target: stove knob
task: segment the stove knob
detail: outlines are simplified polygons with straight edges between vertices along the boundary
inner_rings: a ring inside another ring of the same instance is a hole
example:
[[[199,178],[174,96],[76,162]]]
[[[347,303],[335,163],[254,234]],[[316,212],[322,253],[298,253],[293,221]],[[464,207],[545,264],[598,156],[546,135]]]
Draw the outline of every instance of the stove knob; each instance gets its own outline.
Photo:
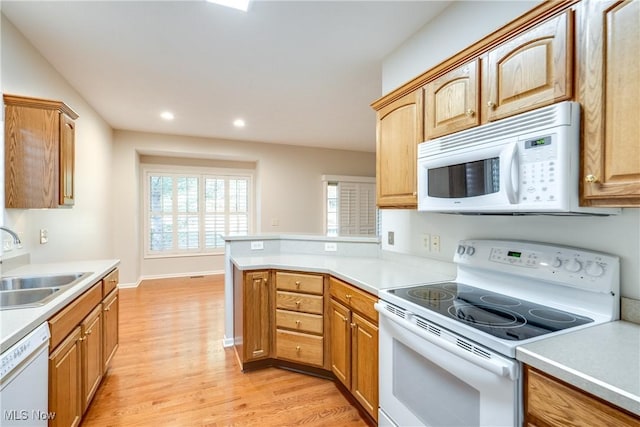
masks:
[[[471,246],[470,246],[466,249],[466,253],[470,256],[474,255],[475,251],[475,248]]]
[[[461,245],[458,245],[457,252],[459,255],[463,255],[464,254],[466,250],[465,246]]]
[[[565,269],[570,272],[577,272],[581,270],[582,266],[581,262],[574,258],[568,261],[565,265]]]
[[[558,268],[562,266],[562,261],[559,257],[555,257],[552,261],[551,263],[552,267],[557,268]]]
[[[595,262],[592,262],[587,264],[586,271],[588,275],[592,276],[597,277],[601,276],[604,272],[604,270],[603,266],[599,263]]]

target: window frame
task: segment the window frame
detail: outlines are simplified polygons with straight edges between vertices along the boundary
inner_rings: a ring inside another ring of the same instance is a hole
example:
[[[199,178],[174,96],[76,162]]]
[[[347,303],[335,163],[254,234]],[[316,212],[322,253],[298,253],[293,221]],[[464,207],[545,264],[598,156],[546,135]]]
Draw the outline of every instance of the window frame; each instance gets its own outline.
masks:
[[[256,219],[255,202],[255,191],[254,187],[255,179],[255,170],[251,169],[223,168],[213,168],[191,166],[144,164],[141,169],[142,189],[142,221],[143,259],[174,258],[185,257],[219,255],[224,254],[225,249],[224,245],[218,248],[207,249],[203,247],[205,236],[203,227],[205,214],[204,205],[204,178],[217,178],[224,177],[226,183],[230,177],[248,179],[247,198],[248,226],[247,235],[253,234]],[[150,175],[162,175],[175,177],[198,177],[198,202],[199,206],[198,213],[200,227],[199,232],[199,248],[195,250],[177,250],[158,252],[150,250],[150,235],[149,231],[150,223]],[[226,208],[225,214],[229,215],[228,186],[225,190]],[[229,225],[225,222],[225,228]]]

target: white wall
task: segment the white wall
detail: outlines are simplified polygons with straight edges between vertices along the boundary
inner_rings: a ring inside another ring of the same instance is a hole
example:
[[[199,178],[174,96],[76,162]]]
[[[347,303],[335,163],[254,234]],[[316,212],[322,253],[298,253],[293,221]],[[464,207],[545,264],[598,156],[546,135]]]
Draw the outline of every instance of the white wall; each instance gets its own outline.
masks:
[[[114,243],[116,252],[121,260],[120,278],[123,283],[135,282],[141,277],[224,271],[224,255],[182,258],[142,259],[142,232],[140,228],[142,199],[140,193],[140,154],[160,156],[224,160],[256,163],[255,181],[258,217],[254,233],[295,233],[318,234],[323,232],[323,195],[321,178],[322,174],[343,175],[375,176],[375,154],[341,150],[320,149],[273,144],[223,140],[123,131],[116,131],[114,140],[113,175],[113,189],[116,196]],[[275,219],[279,225],[272,225]]]
[[[57,72],[8,20],[2,14],[1,33],[1,43],[2,93],[62,100],[80,115],[76,123],[76,141],[75,182],[76,202],[73,208],[38,210],[4,209],[4,224],[23,234],[24,249],[2,254],[6,258],[29,252],[32,262],[48,262],[89,259],[114,258],[112,239],[112,211],[110,177],[112,130],[61,75]],[[48,228],[49,244],[39,245],[39,228]]]
[[[451,260],[457,241],[464,238],[509,238],[556,243],[587,248],[611,253],[621,257],[621,295],[631,298],[640,299],[640,209],[623,209],[622,215],[607,217],[565,217],[531,216],[516,217],[500,216],[465,216],[421,213],[407,210],[383,211],[381,216],[383,249],[388,250]],[[449,57],[533,7],[537,2],[509,2],[457,1],[444,12],[386,58],[383,69],[383,89],[389,91]],[[430,253],[422,247],[422,234],[440,235],[441,239],[441,250],[439,254]],[[395,242],[393,246],[388,245],[386,237],[388,231],[394,231]]]

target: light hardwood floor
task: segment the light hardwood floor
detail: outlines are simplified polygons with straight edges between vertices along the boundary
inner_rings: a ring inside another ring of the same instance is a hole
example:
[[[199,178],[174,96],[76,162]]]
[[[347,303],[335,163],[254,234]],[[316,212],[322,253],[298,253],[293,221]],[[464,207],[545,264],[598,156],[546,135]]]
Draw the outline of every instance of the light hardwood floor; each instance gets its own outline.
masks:
[[[316,426],[366,426],[365,422],[331,381],[274,368],[245,373],[240,371],[233,349],[222,347],[224,309],[223,304],[223,276],[209,276],[202,278],[144,281],[138,288],[120,290],[120,346],[109,371],[84,418],[83,427],[102,426],[282,426],[293,425]]]

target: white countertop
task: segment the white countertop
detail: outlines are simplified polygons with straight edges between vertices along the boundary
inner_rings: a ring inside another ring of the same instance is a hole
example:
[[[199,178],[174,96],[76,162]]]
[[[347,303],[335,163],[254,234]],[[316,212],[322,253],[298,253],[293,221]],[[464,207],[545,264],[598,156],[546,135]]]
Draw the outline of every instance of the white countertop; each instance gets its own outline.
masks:
[[[3,352],[68,304],[74,299],[88,289],[105,275],[119,265],[119,260],[112,259],[110,260],[101,260],[69,262],[38,264],[27,264],[3,273],[3,277],[31,275],[60,274],[66,273],[87,272],[93,273],[84,279],[68,289],[59,292],[57,296],[46,304],[38,307],[0,310],[0,353]]]
[[[241,270],[271,269],[291,270],[324,273],[331,274],[375,295],[382,289],[394,288],[416,284],[445,281],[455,278],[455,265],[451,263],[425,258],[417,265],[413,263],[404,263],[396,259],[391,259],[368,257],[347,257],[320,255],[307,255],[282,253],[274,255],[238,257],[232,257],[232,262]]]
[[[615,321],[538,341],[518,347],[516,353],[517,359],[527,364],[640,416],[640,325],[624,321]]]

